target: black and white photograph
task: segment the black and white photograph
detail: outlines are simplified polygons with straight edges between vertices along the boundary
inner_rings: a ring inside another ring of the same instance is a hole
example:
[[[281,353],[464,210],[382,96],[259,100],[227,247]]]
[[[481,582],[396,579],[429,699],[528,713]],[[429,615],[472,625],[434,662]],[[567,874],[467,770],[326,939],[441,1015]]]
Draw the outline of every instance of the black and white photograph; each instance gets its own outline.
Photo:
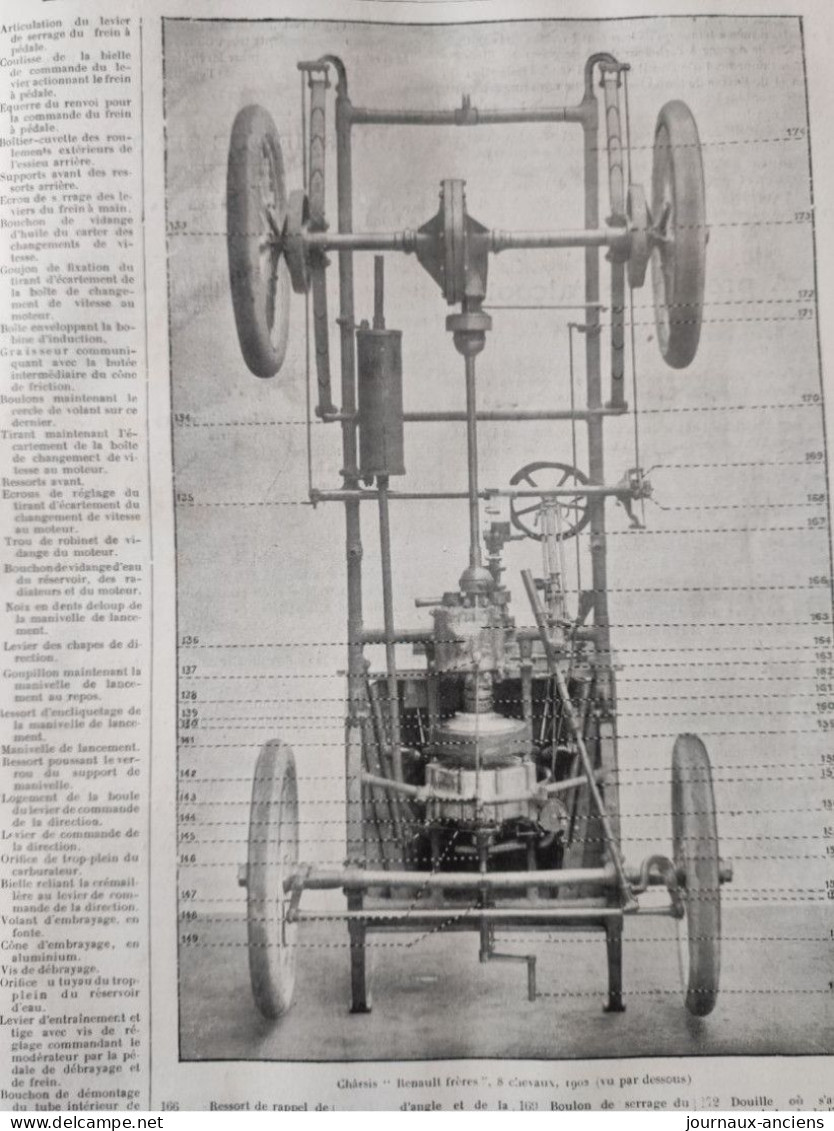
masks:
[[[803,25],[796,17],[702,16],[427,24],[177,18],[162,21],[173,501],[176,527],[178,1016],[180,1061],[405,1061],[817,1055],[834,1053],[830,926],[834,686],[826,455],[817,317],[814,206]]]

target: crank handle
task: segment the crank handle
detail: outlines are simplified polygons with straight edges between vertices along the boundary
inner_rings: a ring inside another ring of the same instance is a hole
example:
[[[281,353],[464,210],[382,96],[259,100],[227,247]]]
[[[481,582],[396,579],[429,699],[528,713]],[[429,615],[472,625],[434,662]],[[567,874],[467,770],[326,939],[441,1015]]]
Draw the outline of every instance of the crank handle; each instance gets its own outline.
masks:
[[[527,963],[527,977],[528,1001],[536,1002],[537,995],[536,972],[536,955],[519,955],[499,952],[490,949],[482,951],[480,957],[481,963],[495,960]]]

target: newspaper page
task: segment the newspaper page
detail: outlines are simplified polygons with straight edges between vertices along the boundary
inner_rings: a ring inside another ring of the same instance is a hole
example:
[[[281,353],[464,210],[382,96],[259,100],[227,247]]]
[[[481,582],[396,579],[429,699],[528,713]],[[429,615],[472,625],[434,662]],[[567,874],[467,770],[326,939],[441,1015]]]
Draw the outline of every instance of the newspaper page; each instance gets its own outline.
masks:
[[[0,1108],[10,1112],[286,1112],[298,1110],[641,1112],[789,1115],[761,1126],[824,1126],[808,1114],[834,1110],[834,655],[827,431],[832,246],[831,11],[813,0],[556,3],[457,2],[6,3],[0,16],[0,501],[2,512]]]

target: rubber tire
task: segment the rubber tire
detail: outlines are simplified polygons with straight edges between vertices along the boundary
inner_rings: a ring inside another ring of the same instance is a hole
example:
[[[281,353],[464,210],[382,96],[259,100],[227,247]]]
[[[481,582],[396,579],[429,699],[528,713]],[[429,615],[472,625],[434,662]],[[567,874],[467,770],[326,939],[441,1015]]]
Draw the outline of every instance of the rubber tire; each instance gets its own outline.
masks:
[[[719,987],[721,923],[718,841],[712,778],[709,757],[702,741],[696,735],[684,734],[677,737],[673,751],[672,780],[673,858],[679,877],[684,877],[683,893],[687,923],[689,967],[685,1004],[688,1011],[695,1016],[707,1016],[715,1006]]]
[[[298,861],[299,821],[296,771],[292,750],[282,742],[276,740],[267,743],[261,750],[255,769],[250,814],[247,881],[247,917],[249,960],[252,991],[257,1007],[266,1019],[276,1019],[286,1013],[292,1005],[295,989],[297,924],[282,924],[288,897],[282,888],[287,873]]]
[[[275,242],[266,243],[274,233],[267,218],[263,189],[272,197],[276,227],[283,230],[287,204],[283,158],[278,134],[271,116],[261,106],[249,105],[239,112],[232,128],[227,171],[227,243],[232,301],[240,346],[247,366],[259,378],[275,376],[283,363],[288,339],[290,283],[288,269],[283,255]],[[272,174],[272,184],[264,182],[265,159]]]
[[[682,101],[669,101],[660,111],[656,125],[653,160],[651,217],[653,224],[659,224],[667,202],[671,204],[670,233],[673,239],[672,250],[664,252],[662,245],[655,246],[651,256],[655,317],[660,352],[669,366],[676,369],[686,368],[695,357],[700,339],[703,305],[707,237],[703,164],[697,127],[690,109]]]

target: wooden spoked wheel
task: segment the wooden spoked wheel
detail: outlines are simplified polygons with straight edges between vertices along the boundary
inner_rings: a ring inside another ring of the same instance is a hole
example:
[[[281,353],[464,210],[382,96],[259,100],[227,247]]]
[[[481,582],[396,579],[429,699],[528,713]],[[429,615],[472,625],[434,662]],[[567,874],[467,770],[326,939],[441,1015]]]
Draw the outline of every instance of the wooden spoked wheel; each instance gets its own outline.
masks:
[[[653,249],[651,263],[655,317],[659,347],[666,362],[673,368],[686,368],[694,359],[700,339],[704,290],[707,236],[704,179],[700,140],[693,114],[683,102],[671,101],[662,108],[658,117],[654,142],[651,213]]]
[[[285,891],[285,881],[298,862],[299,835],[297,779],[292,751],[284,744],[276,740],[265,744],[256,763],[251,802],[248,853],[247,882],[248,893],[247,912],[249,960],[252,991],[259,1010],[268,1019],[278,1018],[288,1011],[293,1001],[296,977],[297,924],[286,922],[291,893]]]
[[[254,105],[242,109],[234,122],[229,151],[227,175],[227,243],[232,300],[240,345],[246,364],[257,377],[272,377],[280,369],[286,353],[289,319],[290,277],[281,244],[287,211],[283,158],[278,134],[270,115],[261,107]]]
[[[714,1009],[719,987],[721,924],[720,903],[720,867],[715,809],[710,762],[703,742],[695,735],[686,734],[678,737],[673,750],[672,781],[673,859],[683,896],[685,913],[679,927],[686,986],[685,1008],[695,1016],[705,1016]]]

